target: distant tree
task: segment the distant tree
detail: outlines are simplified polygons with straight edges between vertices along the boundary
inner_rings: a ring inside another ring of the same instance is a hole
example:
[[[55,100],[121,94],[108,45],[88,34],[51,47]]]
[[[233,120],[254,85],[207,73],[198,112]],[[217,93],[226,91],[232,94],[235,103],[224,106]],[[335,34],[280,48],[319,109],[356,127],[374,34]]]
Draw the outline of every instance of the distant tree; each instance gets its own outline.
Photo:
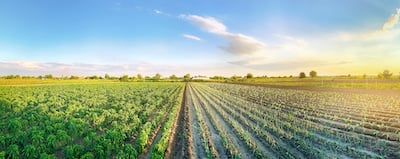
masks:
[[[299,75],[299,78],[306,78],[306,74],[303,72],[302,71]]]
[[[225,78],[222,76],[214,76],[209,79],[222,80]]]
[[[378,75],[379,78],[388,79],[390,79],[393,74],[388,70],[384,70],[383,72]]]
[[[8,79],[13,79],[22,78],[18,75],[6,75],[8,76],[4,76],[3,78]]]
[[[129,80],[129,79],[128,75],[123,75],[122,78],[121,76],[119,80],[125,82]]]
[[[186,79],[190,79],[191,77],[191,75],[189,74],[185,74],[184,77]]]
[[[249,79],[253,78],[253,74],[249,73],[246,75],[247,80],[248,79]]]
[[[91,76],[89,76],[84,79],[99,79],[99,77],[95,75]]]
[[[52,79],[54,77],[50,74],[46,75],[43,77],[47,79]]]
[[[310,71],[309,75],[311,76],[309,77],[315,78],[313,77],[317,77],[317,72],[312,70],[313,71]]]
[[[184,74],[184,81],[189,81],[191,77],[191,75],[190,74],[186,74],[185,76]]]
[[[104,78],[106,79],[110,79],[110,76],[107,74],[105,74]]]
[[[137,74],[137,78],[138,80],[142,80],[143,78],[141,74]]]
[[[243,78],[241,76],[237,76],[235,75],[230,78],[233,80],[238,80]]]
[[[367,75],[365,74],[361,77],[364,79],[368,78],[367,77]]]
[[[161,79],[161,75],[158,73],[152,78],[157,81]]]
[[[179,78],[175,75],[171,75],[169,78],[169,79],[174,80],[178,79]]]
[[[79,77],[77,76],[70,76],[69,79],[79,79]]]

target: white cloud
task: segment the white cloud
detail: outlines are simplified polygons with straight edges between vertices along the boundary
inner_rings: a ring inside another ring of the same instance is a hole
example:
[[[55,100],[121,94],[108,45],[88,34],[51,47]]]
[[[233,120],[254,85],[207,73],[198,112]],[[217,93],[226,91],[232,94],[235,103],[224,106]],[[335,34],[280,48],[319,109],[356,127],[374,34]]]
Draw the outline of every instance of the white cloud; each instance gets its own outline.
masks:
[[[398,24],[400,17],[400,8],[397,8],[396,11],[396,13],[392,14],[390,18],[389,16],[389,18],[384,24],[382,28],[383,31],[385,31],[389,30],[393,28]]]
[[[156,9],[152,10],[155,12],[153,13],[160,14],[165,14],[161,11]]]
[[[187,34],[183,34],[182,36],[187,39],[192,40],[198,41],[202,41],[202,39],[196,36]]]
[[[227,28],[223,23],[212,17],[206,17],[195,15],[181,15],[180,17],[184,19],[189,21],[200,28],[205,31],[219,36],[227,40],[228,42],[228,46],[221,46],[220,48],[227,52],[238,55],[246,55],[253,54],[265,51],[265,44],[262,42],[253,37],[238,33],[233,33],[229,32]]]
[[[349,42],[360,41],[378,41],[376,42],[390,41],[394,39],[400,35],[400,29],[395,29],[395,26],[399,23],[400,17],[400,8],[398,8],[395,13],[390,16],[388,20],[384,23],[381,29],[374,30],[372,31],[368,31],[353,33],[346,32],[337,34],[334,39],[341,41]]]
[[[172,15],[164,11],[163,11],[156,9],[151,10],[149,9],[145,9],[148,10],[149,10],[153,12],[155,14],[156,14],[168,17],[172,17]]]
[[[216,34],[221,35],[228,34],[226,26],[222,23],[220,22],[216,19],[212,17],[204,17],[196,15],[181,15],[180,17],[184,18],[184,19],[188,20],[199,27],[205,31]]]

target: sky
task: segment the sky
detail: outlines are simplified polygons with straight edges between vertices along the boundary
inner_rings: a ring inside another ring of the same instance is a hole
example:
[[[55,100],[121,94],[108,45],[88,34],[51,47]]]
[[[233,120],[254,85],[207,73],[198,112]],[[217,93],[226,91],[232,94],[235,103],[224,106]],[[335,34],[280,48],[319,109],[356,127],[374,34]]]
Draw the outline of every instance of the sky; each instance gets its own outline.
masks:
[[[373,0],[337,0],[333,1],[323,0],[281,0],[277,1],[255,0],[248,1],[198,0],[143,1],[125,0],[3,0],[0,4],[0,75],[18,74],[23,75],[36,75],[51,74],[59,76],[78,75],[103,75],[107,73],[111,75],[153,75],[157,73],[167,76],[174,74],[180,76],[185,74],[214,76],[219,75],[228,76],[249,74],[270,76],[292,75],[315,70],[321,75],[376,74],[386,69],[396,73],[400,71],[400,0],[377,1]]]

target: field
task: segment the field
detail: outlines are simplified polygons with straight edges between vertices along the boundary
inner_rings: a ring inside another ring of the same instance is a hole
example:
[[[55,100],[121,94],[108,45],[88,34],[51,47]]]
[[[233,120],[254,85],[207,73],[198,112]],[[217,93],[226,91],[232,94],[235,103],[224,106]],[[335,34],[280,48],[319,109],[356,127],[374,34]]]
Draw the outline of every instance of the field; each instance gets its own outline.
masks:
[[[0,158],[76,158],[107,158],[111,157],[122,158],[135,158],[140,155],[149,156],[151,151],[152,156],[163,156],[169,140],[169,134],[176,119],[176,112],[180,109],[184,83],[158,83],[122,84],[114,83],[112,84],[101,84],[61,85],[18,87],[0,87],[0,112],[1,116],[0,125]]]
[[[225,82],[231,83],[242,84],[255,85],[259,85],[271,87],[276,87],[281,88],[279,87],[292,88],[318,88],[327,89],[325,88],[334,89],[352,89],[375,90],[392,90],[400,91],[400,77],[395,77],[391,79],[382,79],[375,77],[367,77],[365,78],[357,76],[353,77],[341,77],[335,76],[337,77],[326,77],[304,78],[290,77],[272,78],[264,78],[260,77],[248,79],[234,80],[228,80]]]
[[[328,91],[274,88],[262,86],[200,82],[98,82],[81,82],[61,83],[5,84],[0,87],[0,158],[400,158],[400,94],[386,94],[350,93],[346,91]]]

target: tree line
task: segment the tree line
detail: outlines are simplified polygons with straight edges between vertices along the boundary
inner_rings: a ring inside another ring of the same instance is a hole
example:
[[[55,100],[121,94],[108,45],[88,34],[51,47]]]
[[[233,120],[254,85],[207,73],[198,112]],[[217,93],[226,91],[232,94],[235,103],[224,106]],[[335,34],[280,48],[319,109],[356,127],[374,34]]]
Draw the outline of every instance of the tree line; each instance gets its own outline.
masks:
[[[26,76],[14,75],[0,76],[0,79],[61,79],[65,80],[70,79],[88,79],[99,80],[103,79],[110,80],[117,80],[125,82],[132,81],[158,81],[163,80],[182,81],[187,81],[191,80],[191,74],[186,74],[181,77],[174,75],[175,74],[165,77],[158,73],[153,76],[144,76],[140,74],[135,75],[131,76],[127,75],[119,76],[113,76],[106,74],[103,76],[94,75],[92,76],[73,76],[75,75],[68,76],[56,77],[51,74],[35,76]],[[257,78],[277,78],[273,76],[269,77],[265,75],[263,76],[255,76],[251,73],[247,73],[247,74],[243,76],[239,76],[235,75],[230,77],[220,76],[213,76],[209,79],[216,80],[239,80]],[[318,73],[313,70],[308,73],[308,77],[305,72],[300,72],[298,76],[278,76],[278,78],[308,78],[306,77],[314,78],[318,76]],[[394,74],[388,70],[384,70],[383,72],[378,73],[377,78],[382,79],[393,79]],[[365,73],[362,77],[366,78],[368,77]],[[351,77],[351,74],[348,74],[347,77]],[[400,71],[398,76],[400,79]]]

